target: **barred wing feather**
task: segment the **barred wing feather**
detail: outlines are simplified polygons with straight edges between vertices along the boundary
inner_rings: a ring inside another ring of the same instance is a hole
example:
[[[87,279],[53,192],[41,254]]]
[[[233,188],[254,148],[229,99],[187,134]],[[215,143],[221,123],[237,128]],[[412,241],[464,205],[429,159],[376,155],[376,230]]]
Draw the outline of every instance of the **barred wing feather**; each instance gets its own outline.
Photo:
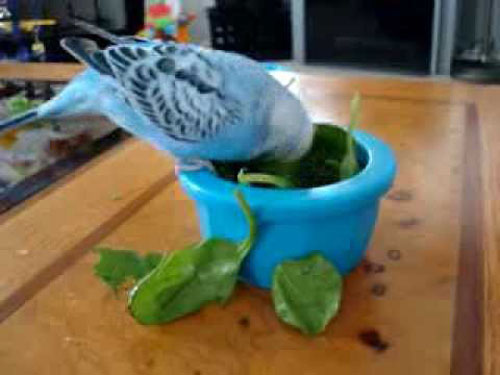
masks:
[[[96,53],[93,58],[110,67],[114,76],[121,85],[130,104],[139,111],[154,125],[162,129],[170,137],[181,142],[200,142],[217,136],[223,126],[238,121],[238,105],[232,101],[227,99],[222,91],[223,77],[199,48],[187,45],[178,45],[173,43],[146,47],[138,45],[118,45]]]

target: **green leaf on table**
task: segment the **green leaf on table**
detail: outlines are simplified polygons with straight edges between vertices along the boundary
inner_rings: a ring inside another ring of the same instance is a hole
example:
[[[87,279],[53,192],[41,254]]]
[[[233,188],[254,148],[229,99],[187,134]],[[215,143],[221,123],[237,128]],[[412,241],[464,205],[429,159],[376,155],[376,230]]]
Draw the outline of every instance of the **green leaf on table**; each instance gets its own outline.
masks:
[[[236,284],[241,264],[253,245],[256,237],[256,223],[248,205],[240,192],[236,192],[236,197],[250,227],[248,238],[239,244],[221,239],[210,239],[178,251],[173,252],[161,260],[157,268],[145,277],[131,290],[129,298],[129,310],[132,315],[139,323],[148,325],[166,323],[197,311],[206,304],[212,302],[224,303],[230,298]]]
[[[129,310],[135,319],[142,324],[155,324],[166,323],[198,310],[207,303],[214,301],[222,303],[227,300],[231,294],[236,283],[239,267],[239,258],[237,250],[237,245],[231,242],[217,239],[210,239],[194,246],[174,252],[162,261],[158,267],[149,275],[138,283],[131,292],[129,302]]]
[[[141,256],[134,251],[128,250],[118,250],[107,248],[99,248],[95,250],[99,253],[99,261],[94,267],[95,274],[105,283],[115,291],[126,282],[130,280],[137,281],[153,270],[159,263],[163,256],[157,253],[151,253],[144,256]]]
[[[341,162],[340,167],[340,176],[341,180],[347,179],[353,176],[358,173],[360,169],[356,153],[356,148],[354,138],[352,135],[353,130],[358,126],[361,108],[361,97],[359,93],[356,93],[350,104],[350,120],[347,137],[346,138],[346,152]]]
[[[143,276],[150,272],[157,267],[160,262],[164,256],[163,254],[157,253],[147,253],[143,258],[146,272]]]
[[[313,335],[321,333],[329,322],[338,312],[340,305],[342,290],[342,277],[330,262],[320,254],[316,253],[300,260],[285,262],[276,267],[273,275],[272,290],[272,297],[276,313],[282,321],[297,328],[305,334]]]

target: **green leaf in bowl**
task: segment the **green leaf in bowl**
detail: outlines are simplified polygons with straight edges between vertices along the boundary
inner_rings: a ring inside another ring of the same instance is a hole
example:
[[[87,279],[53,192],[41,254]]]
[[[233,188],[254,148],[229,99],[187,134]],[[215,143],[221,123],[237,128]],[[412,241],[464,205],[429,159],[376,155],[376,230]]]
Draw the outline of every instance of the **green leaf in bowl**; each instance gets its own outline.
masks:
[[[314,136],[311,148],[301,159],[294,161],[286,161],[259,159],[246,162],[227,162],[213,161],[215,169],[219,177],[235,182],[282,188],[310,188],[329,185],[356,175],[360,170],[355,140],[352,134],[353,130],[358,126],[361,109],[361,97],[357,92],[350,104],[350,123],[347,131],[340,127],[329,124],[315,124]],[[241,170],[245,172],[246,178],[237,178]]]
[[[263,174],[266,180],[265,185],[283,187],[308,188],[327,185],[340,181],[339,171],[340,163],[346,152],[346,131],[340,127],[324,124],[316,124],[312,148],[299,160],[289,162],[274,160],[254,160],[246,163],[238,162],[214,162],[215,170],[220,177],[234,182],[255,183],[262,184],[261,178]],[[246,175],[257,175],[255,181],[250,180],[242,181],[237,177],[242,168]]]

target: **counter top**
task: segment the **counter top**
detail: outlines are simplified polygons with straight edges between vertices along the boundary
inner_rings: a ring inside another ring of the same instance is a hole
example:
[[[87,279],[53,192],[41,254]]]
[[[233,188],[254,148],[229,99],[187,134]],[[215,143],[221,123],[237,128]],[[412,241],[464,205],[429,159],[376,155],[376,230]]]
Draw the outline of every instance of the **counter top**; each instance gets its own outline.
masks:
[[[267,374],[446,374],[498,374],[500,370],[500,249],[499,152],[500,87],[478,86],[445,81],[327,76],[300,76],[301,95],[313,116],[347,124],[350,98],[356,90],[364,96],[362,127],[390,144],[399,159],[399,173],[393,189],[381,205],[380,215],[366,261],[346,279],[341,313],[318,338],[307,338],[280,323],[274,313],[268,292],[241,284],[226,307],[212,305],[195,314],[165,326],[145,327],[136,324],[127,312],[125,295],[116,296],[96,279],[91,268],[97,257],[90,249],[102,245],[145,251],[177,249],[199,239],[195,208],[176,183],[173,160],[136,139],[127,140],[0,218],[0,372],[7,374],[72,374],[174,374],[178,375]],[[27,64],[24,74],[45,79],[66,78],[80,70],[79,66],[41,68]],[[382,349],[366,340],[366,332],[377,333],[388,346]],[[0,64],[0,76],[20,76],[11,64]]]
[[[21,79],[30,80],[51,81],[55,82],[66,81],[72,78],[76,74],[80,72],[84,69],[84,66],[80,64],[58,63],[16,63],[0,62],[0,79]]]

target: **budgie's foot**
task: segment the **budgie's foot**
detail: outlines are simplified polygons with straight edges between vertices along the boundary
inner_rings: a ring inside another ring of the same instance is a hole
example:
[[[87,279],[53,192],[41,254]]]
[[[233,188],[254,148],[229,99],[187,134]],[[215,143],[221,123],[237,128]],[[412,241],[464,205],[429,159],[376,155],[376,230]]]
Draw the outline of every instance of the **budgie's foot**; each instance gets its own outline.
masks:
[[[182,160],[177,160],[175,168],[175,171],[176,175],[180,175],[178,174],[182,172],[187,172],[198,171],[204,168],[206,168],[213,172],[215,172],[214,166],[213,165],[210,161],[204,160],[192,160],[180,159]]]

